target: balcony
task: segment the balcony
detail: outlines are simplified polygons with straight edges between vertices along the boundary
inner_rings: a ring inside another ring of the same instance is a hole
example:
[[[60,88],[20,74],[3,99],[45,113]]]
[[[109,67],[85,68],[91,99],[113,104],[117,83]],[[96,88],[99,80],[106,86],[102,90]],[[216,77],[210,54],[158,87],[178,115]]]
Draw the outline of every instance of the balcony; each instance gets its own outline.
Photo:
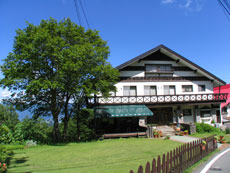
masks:
[[[127,104],[176,104],[196,103],[215,103],[225,102],[228,96],[228,94],[227,93],[223,93],[217,94],[210,93],[208,94],[196,94],[176,95],[162,95],[142,96],[111,96],[107,98],[101,97],[96,97],[96,104],[102,105]],[[94,98],[89,98],[89,103],[94,104],[95,100]]]

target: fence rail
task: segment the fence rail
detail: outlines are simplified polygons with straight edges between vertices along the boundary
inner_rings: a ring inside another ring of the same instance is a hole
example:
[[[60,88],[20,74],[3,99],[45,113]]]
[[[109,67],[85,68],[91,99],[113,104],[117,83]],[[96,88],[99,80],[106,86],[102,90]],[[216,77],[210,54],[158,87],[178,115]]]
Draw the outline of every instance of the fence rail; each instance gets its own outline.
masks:
[[[163,154],[163,156],[158,156],[156,160],[155,157],[152,161],[152,163],[148,162],[146,164],[144,168],[141,164],[138,168],[137,173],[180,173],[182,172],[192,165],[200,160],[208,154],[213,151],[217,148],[217,144],[215,138],[214,140],[214,135],[207,138],[200,139],[183,145],[171,151],[166,154]],[[205,150],[202,146],[202,140],[206,141]],[[130,169],[129,173],[134,173],[134,171]]]
[[[211,93],[207,94],[197,94],[177,95],[157,95],[133,96],[111,96],[107,98],[102,97],[90,98],[88,100],[89,103],[93,103],[96,101],[97,104],[137,104],[135,103],[142,104],[149,104],[174,103],[193,102],[222,102],[226,100],[228,96],[228,94],[224,93],[215,94]]]

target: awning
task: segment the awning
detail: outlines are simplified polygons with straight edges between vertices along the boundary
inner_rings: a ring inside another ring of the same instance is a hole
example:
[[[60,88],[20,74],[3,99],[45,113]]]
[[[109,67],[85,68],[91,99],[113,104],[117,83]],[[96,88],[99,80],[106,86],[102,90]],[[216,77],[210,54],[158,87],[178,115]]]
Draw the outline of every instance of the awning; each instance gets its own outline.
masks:
[[[153,114],[153,113],[147,106],[143,105],[103,105],[105,106],[100,106],[96,107],[95,114],[96,112],[96,117],[130,117],[147,116],[152,116]]]

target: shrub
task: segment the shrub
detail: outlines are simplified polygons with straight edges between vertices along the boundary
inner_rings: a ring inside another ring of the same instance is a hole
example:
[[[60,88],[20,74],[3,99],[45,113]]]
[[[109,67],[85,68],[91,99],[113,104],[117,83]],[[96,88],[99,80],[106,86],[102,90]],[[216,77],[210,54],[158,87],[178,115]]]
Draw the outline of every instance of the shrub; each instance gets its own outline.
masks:
[[[170,139],[170,136],[167,136],[163,139],[168,140]]]
[[[1,173],[6,173],[7,171],[7,167],[6,163],[1,163],[0,161],[0,169]]]
[[[202,140],[202,145],[206,145],[206,141]]]
[[[196,129],[197,133],[204,133],[206,132],[211,133],[209,132],[221,133],[221,130],[212,126],[208,124],[202,123],[196,123]]]
[[[27,118],[24,118],[21,124],[22,124],[22,126],[23,136],[25,141],[30,140],[36,141],[39,143],[41,143],[46,144],[51,142],[52,130],[52,126],[48,124],[45,120],[41,118],[36,119],[25,117]]]
[[[230,134],[230,129],[228,128],[226,128],[225,132],[227,133],[225,134]]]
[[[18,149],[24,149],[24,146],[22,145],[0,145],[0,162],[7,162],[7,157],[14,152],[13,151],[13,150]]]

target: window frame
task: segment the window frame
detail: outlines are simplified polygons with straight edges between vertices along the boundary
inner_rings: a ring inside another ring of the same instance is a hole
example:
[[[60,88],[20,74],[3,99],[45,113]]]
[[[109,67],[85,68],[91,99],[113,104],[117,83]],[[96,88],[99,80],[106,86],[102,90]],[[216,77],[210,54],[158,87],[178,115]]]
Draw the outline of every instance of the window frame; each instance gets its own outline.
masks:
[[[137,96],[137,86],[131,85],[129,86],[123,86],[123,96],[133,96]],[[135,95],[131,95],[130,93],[131,91],[131,87],[135,87]],[[128,95],[125,94],[125,87],[129,87],[129,91],[128,89],[129,93]]]
[[[174,71],[172,65],[173,64],[145,64],[145,72],[148,73],[152,74],[157,73],[157,74],[162,73],[167,73],[165,74],[169,73],[173,73]],[[156,71],[147,71],[147,66],[156,66]],[[161,67],[167,67],[165,66],[170,67],[170,70],[161,70]]]
[[[198,92],[205,92],[206,90],[206,85],[201,85],[198,85]],[[202,90],[200,90],[200,87],[201,86],[201,88],[202,89],[203,89],[202,86],[203,88],[204,86],[204,90]]]
[[[176,95],[176,86],[174,85],[163,85],[163,89],[164,95]],[[170,87],[174,87],[174,94],[170,94]],[[165,87],[168,86],[168,90],[169,94],[165,94]]]
[[[144,85],[144,95],[149,96],[153,96],[157,95],[157,86],[155,85]],[[151,87],[155,87],[155,94],[151,94]],[[145,94],[145,87],[149,87],[149,88],[148,92],[149,90],[149,94]]]
[[[183,85],[181,86],[182,90],[183,93],[193,92],[194,90],[193,89],[193,85]],[[187,91],[185,90],[189,88],[185,88],[183,87],[188,87],[191,86],[191,91]]]

